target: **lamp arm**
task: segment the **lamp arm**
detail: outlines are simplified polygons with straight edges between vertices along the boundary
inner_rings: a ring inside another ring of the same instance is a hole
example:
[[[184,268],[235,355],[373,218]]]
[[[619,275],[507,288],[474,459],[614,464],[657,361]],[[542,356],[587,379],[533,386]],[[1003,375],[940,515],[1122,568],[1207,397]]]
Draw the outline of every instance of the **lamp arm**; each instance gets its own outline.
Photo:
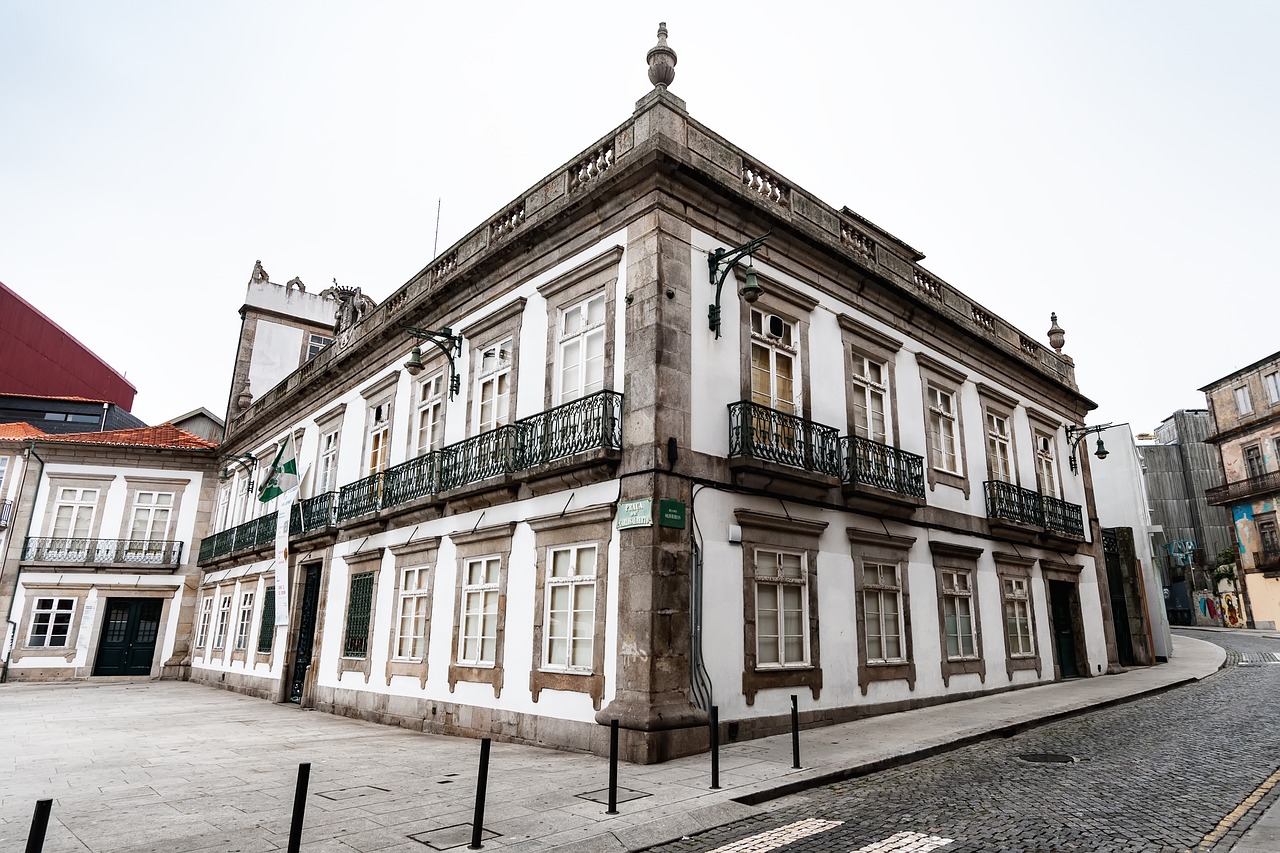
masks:
[[[723,284],[729,272],[743,257],[751,255],[763,245],[772,232],[767,232],[761,236],[733,249],[716,249],[708,253],[709,281],[716,286],[714,303],[711,310],[716,337],[719,338],[719,312]]]
[[[417,339],[433,344],[443,353],[447,360],[450,368],[450,399],[456,395],[459,389],[459,380],[456,367],[455,357],[460,355],[463,336],[459,334],[453,334],[452,330],[447,327],[441,330],[428,330],[404,325],[404,330]]]

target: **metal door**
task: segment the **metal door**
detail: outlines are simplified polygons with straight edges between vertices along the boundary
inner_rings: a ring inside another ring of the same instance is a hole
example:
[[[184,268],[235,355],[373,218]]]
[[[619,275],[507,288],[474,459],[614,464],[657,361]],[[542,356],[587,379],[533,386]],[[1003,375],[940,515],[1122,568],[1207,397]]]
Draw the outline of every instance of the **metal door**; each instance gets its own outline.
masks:
[[[306,566],[306,574],[297,639],[289,701],[300,705],[306,675],[312,660],[314,637],[318,605],[321,569],[319,565]]]
[[[93,674],[98,676],[147,675],[151,674],[163,603],[162,599],[143,598],[139,599],[109,599],[105,610],[103,626]]]

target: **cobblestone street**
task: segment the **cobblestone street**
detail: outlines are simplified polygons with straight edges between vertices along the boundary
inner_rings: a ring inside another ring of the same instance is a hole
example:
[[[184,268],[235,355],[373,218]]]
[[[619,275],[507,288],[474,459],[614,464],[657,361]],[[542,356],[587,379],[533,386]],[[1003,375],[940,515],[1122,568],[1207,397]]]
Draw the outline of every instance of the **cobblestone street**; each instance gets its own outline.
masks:
[[[655,850],[754,853],[770,850],[875,853],[993,853],[997,851],[1225,851],[1280,794],[1275,779],[1280,762],[1280,641],[1234,633],[1188,632],[1227,648],[1227,668],[1198,684],[1036,728],[1010,738],[978,744],[906,766],[780,799],[769,815],[750,818]]]

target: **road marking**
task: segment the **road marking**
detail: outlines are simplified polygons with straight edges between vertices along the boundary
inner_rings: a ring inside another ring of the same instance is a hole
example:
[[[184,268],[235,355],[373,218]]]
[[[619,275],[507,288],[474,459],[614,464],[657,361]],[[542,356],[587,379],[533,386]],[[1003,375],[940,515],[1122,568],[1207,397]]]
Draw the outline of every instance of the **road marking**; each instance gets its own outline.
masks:
[[[1233,810],[1221,820],[1213,830],[1204,837],[1194,850],[1199,851],[1206,851],[1210,849],[1231,830],[1234,825],[1268,793],[1280,782],[1280,770],[1276,770]]]
[[[954,839],[912,832],[900,832],[888,838],[861,847],[850,853],[927,853],[952,843]]]
[[[793,842],[840,826],[844,822],[816,819],[805,819],[765,832],[750,836],[714,849],[707,853],[765,853],[782,847]]]

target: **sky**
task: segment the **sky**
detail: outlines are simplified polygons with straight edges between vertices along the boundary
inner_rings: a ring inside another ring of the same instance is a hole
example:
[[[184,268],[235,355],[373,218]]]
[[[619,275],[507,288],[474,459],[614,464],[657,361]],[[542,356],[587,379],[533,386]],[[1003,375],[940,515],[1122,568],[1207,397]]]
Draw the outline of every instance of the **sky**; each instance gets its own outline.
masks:
[[[1278,3],[1268,2],[936,0],[642,4],[369,2],[0,0],[0,280],[72,333],[139,388],[133,413],[154,424],[202,406],[224,414],[245,287],[256,259],[279,284],[299,275],[313,293],[336,281],[383,300],[427,264],[440,252],[628,117],[649,86],[645,56],[663,19],[678,60],[673,90],[693,115],[794,185],[837,207],[847,205],[927,255],[923,266],[1039,341],[1056,311],[1082,392],[1099,405],[1087,423],[1128,422],[1143,433],[1179,408],[1204,408],[1200,387],[1280,349],[1275,277],[1265,263],[1280,227]]]

